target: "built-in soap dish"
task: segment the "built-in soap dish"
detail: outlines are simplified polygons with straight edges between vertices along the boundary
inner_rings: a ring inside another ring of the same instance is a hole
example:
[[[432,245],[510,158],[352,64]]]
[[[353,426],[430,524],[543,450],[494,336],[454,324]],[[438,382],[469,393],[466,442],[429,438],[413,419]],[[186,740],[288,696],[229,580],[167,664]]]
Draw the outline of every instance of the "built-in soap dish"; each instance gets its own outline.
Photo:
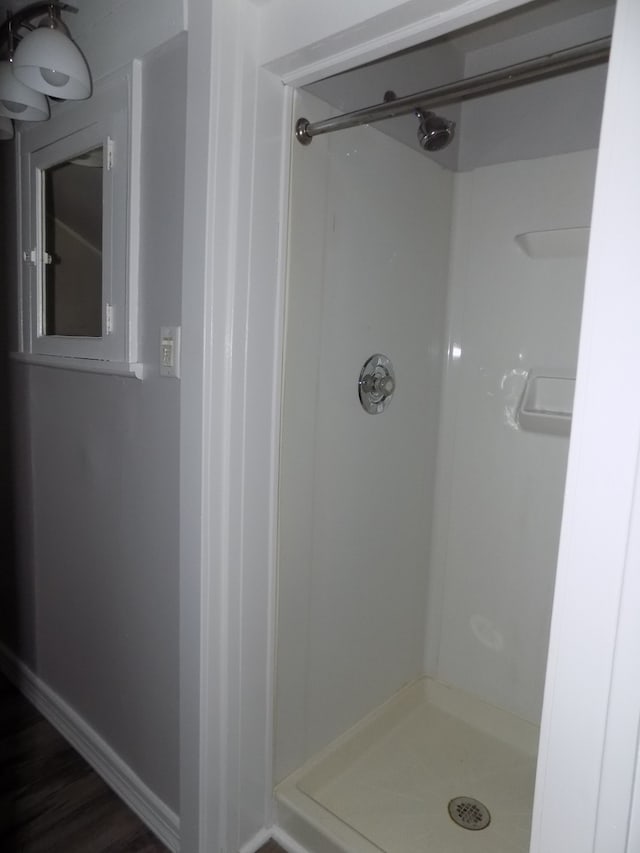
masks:
[[[525,386],[518,409],[517,421],[523,430],[554,435],[565,436],[570,435],[575,385],[575,372],[565,370],[537,369],[529,370]]]
[[[545,259],[560,258],[586,257],[588,249],[590,229],[587,225],[582,227],[576,227],[527,232],[515,236],[516,243],[528,257]]]

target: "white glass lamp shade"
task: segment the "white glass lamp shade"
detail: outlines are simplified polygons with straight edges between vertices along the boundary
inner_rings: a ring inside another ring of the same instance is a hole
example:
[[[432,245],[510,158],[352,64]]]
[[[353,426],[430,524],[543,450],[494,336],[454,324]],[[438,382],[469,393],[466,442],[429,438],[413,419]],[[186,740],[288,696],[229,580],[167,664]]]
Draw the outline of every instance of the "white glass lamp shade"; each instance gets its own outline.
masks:
[[[14,136],[14,130],[13,125],[10,119],[0,116],[0,141],[11,140]]]
[[[19,81],[37,91],[56,98],[72,100],[87,99],[91,93],[91,80],[89,70],[82,54],[78,48],[61,30],[48,27],[42,27],[29,32],[20,42],[15,50],[12,64],[14,74]]]
[[[3,60],[0,64],[0,116],[21,121],[40,121],[49,119],[49,105],[45,96],[20,82],[14,76],[11,63]]]

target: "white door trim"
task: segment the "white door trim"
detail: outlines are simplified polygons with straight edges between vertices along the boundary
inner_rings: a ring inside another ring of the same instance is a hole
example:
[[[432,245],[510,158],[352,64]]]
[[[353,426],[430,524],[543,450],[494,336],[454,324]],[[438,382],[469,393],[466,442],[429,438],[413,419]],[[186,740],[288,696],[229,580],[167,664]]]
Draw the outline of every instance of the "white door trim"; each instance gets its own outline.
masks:
[[[640,636],[637,629],[640,518],[635,497],[639,473],[640,431],[640,397],[634,393],[634,377],[640,369],[640,291],[637,273],[637,248],[640,220],[637,199],[640,195],[640,106],[634,84],[639,78],[640,6],[633,0],[618,0],[601,135],[583,310],[575,404],[545,691],[531,849],[533,853],[560,850],[609,852],[626,850],[640,715],[637,663],[640,652]],[[580,821],[567,806],[570,799],[580,804]],[[624,118],[624,143],[614,125],[622,114]],[[636,603],[635,618],[628,609]]]

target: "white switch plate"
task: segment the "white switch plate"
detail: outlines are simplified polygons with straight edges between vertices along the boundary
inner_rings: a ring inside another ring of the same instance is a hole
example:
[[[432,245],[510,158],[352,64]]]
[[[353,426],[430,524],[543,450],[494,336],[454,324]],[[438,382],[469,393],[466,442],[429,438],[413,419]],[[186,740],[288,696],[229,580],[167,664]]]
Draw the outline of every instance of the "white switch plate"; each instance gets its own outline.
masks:
[[[166,327],[161,327],[160,344],[160,375],[170,377],[180,378],[180,326],[168,326]]]

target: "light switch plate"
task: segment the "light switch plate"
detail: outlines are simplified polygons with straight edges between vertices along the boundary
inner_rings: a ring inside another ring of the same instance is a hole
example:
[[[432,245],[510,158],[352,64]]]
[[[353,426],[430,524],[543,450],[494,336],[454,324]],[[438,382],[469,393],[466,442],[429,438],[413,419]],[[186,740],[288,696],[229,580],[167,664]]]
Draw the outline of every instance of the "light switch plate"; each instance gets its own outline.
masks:
[[[180,326],[168,326],[166,327],[161,327],[160,344],[160,375],[169,377],[180,378]]]

